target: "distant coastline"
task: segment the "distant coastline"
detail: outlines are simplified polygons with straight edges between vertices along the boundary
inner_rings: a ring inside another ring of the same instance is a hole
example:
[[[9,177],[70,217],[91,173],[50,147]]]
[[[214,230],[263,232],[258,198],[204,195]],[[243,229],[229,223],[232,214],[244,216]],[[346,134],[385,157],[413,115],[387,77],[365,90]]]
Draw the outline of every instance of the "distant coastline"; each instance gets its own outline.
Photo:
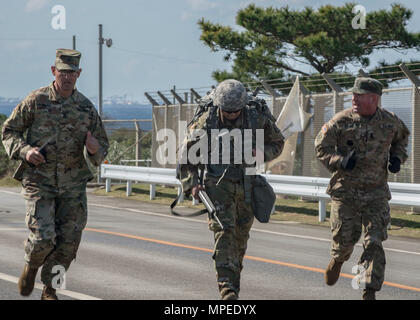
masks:
[[[104,119],[152,119],[152,106],[144,104],[130,102],[129,104],[107,102],[103,107]],[[7,116],[9,116],[20,101],[21,100],[9,99],[0,99],[0,114],[4,114]],[[118,128],[133,128],[134,130],[134,125],[131,123],[120,123],[108,124],[107,122],[106,127],[115,129]],[[152,129],[152,124],[148,122],[142,122],[140,125],[142,130],[148,131]]]

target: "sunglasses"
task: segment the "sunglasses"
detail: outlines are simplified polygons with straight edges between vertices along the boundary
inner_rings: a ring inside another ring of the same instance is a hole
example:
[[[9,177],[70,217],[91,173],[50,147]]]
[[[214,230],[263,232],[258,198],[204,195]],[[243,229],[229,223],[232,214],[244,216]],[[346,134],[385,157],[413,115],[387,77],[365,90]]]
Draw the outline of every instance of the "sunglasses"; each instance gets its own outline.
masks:
[[[224,113],[229,114],[234,114],[239,112],[243,109],[237,109],[239,110],[232,111],[228,111],[222,110]]]

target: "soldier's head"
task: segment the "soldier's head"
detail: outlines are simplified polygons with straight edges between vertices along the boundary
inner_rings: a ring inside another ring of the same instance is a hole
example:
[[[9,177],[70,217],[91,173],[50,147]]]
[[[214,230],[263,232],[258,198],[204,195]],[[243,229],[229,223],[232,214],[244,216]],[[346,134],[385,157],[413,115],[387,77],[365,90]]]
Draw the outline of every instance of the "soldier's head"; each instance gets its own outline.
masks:
[[[223,116],[230,120],[236,119],[240,114],[242,109],[247,105],[248,101],[248,96],[245,88],[242,83],[236,80],[232,79],[228,79],[220,83],[216,88],[214,92],[214,97],[213,102],[215,106],[219,107],[223,114]]]
[[[56,49],[56,56],[55,65],[51,67],[51,71],[55,78],[55,86],[61,96],[67,97],[70,96],[73,90],[78,77],[79,77],[82,70],[79,66],[81,55],[79,51],[67,49]]]
[[[352,91],[353,92],[352,103],[353,111],[363,116],[367,116],[372,115],[375,113],[379,103],[380,97],[382,94],[382,90],[383,86],[380,82],[372,78],[364,77],[358,77],[355,81]]]

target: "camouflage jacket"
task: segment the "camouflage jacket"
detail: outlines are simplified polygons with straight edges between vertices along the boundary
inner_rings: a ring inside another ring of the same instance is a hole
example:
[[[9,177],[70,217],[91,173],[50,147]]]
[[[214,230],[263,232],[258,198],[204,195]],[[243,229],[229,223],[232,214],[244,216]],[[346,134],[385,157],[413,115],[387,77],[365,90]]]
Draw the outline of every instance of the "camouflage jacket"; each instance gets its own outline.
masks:
[[[187,135],[181,147],[181,150],[186,150],[186,154],[197,143],[199,139],[195,139],[192,133],[195,130],[203,129],[210,137],[212,129],[226,129],[230,132],[235,129],[263,129],[264,135],[264,162],[269,161],[279,156],[283,150],[284,142],[284,138],[276,124],[275,120],[264,101],[254,99],[243,110],[238,118],[233,121],[226,120],[221,120],[222,115],[219,109],[213,106],[212,102],[210,101],[205,111],[196,119],[190,123],[187,129]],[[188,194],[192,187],[198,184],[198,164],[192,164],[188,159],[178,166],[178,177],[181,181],[184,192]],[[256,165],[249,165],[243,162],[240,164],[234,164],[232,151],[229,156],[230,160],[229,164],[222,162],[223,152],[220,152],[220,156],[218,164],[214,164],[210,161],[212,149],[209,145],[208,152],[207,174],[213,176],[217,177],[221,176],[227,167],[243,168]],[[255,147],[255,132],[253,131],[253,143]],[[221,145],[219,150],[222,150]],[[242,130],[242,137],[244,136]]]
[[[2,132],[2,140],[7,153],[11,159],[23,160],[13,178],[22,181],[23,185],[55,187],[69,187],[83,183],[93,178],[85,159],[89,159],[94,166],[99,166],[106,155],[109,146],[108,139],[100,118],[93,104],[84,96],[75,89],[69,98],[63,98],[56,91],[52,82],[50,85],[31,92],[22,102],[18,104],[9,118],[5,121]],[[29,165],[25,160],[26,154],[32,147],[39,147],[50,139],[49,144],[45,147],[46,155],[46,163],[36,166]],[[89,154],[85,146],[86,135],[89,130],[98,141],[100,146],[98,151],[93,155]]]
[[[391,198],[387,182],[388,176],[388,162],[390,157],[398,157],[402,164],[408,157],[407,150],[409,131],[404,123],[394,114],[382,108],[378,108],[376,112],[370,119],[359,115],[350,108],[338,113],[322,127],[316,138],[315,145],[316,156],[326,167],[333,174],[327,192],[334,199],[346,199],[351,200],[360,199],[371,200],[379,198]],[[344,170],[341,166],[344,157],[354,150],[356,157],[356,167],[352,170]]]

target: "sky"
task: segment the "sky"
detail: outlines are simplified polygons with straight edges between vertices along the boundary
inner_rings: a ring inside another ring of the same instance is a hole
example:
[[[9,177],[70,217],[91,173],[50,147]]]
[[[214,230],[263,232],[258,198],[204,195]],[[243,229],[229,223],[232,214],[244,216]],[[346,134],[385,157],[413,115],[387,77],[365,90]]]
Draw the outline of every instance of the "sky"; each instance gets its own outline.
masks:
[[[281,7],[286,5],[294,9],[302,9],[307,6],[315,8],[327,4],[341,5],[350,1],[292,0],[256,0],[252,1],[236,0],[116,0],[0,0],[0,96],[22,98],[35,89],[49,84],[53,79],[49,66],[54,64],[56,48],[72,48],[72,36],[76,34],[76,48],[82,52],[81,66],[83,70],[77,84],[78,89],[89,97],[97,97],[99,88],[98,35],[98,25],[103,24],[103,37],[112,39],[113,45],[109,48],[103,45],[103,97],[120,96],[126,95],[127,99],[148,103],[143,92],[166,91],[176,87],[177,93],[182,93],[190,88],[206,88],[216,84],[211,75],[214,70],[230,69],[231,63],[223,61],[223,52],[212,52],[200,39],[200,31],[197,21],[203,17],[209,21],[238,28],[235,23],[235,17],[238,10],[252,3],[262,7]],[[415,0],[370,0],[352,2],[363,5],[367,10],[390,9],[392,3],[397,2],[414,11],[407,27],[410,32],[420,32],[420,2]],[[399,53],[395,51],[375,54],[372,58],[373,63],[384,58],[390,62],[400,59],[416,58],[419,54],[414,51]],[[51,10],[58,5],[65,7],[65,29],[54,29],[52,22],[56,20],[57,13]]]

